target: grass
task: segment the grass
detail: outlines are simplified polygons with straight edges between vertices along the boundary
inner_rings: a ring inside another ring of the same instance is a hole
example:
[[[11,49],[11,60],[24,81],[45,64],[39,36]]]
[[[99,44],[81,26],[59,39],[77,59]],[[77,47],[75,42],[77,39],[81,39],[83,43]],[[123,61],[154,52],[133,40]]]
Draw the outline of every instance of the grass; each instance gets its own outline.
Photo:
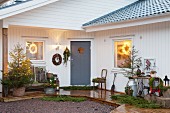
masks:
[[[76,102],[82,102],[88,100],[86,98],[80,97],[74,97],[63,95],[59,95],[61,96],[49,97],[45,97],[41,98],[41,100],[48,101],[52,101],[63,102],[67,101]]]
[[[93,90],[93,86],[68,86],[64,87],[60,87],[61,89],[68,90]],[[94,86],[94,89],[97,89],[97,86]]]
[[[112,94],[111,99],[118,100],[118,102],[131,105],[141,108],[151,108],[154,109],[162,107],[161,106],[152,102],[147,102],[149,101],[142,99],[144,98],[134,97],[126,95],[113,95]]]

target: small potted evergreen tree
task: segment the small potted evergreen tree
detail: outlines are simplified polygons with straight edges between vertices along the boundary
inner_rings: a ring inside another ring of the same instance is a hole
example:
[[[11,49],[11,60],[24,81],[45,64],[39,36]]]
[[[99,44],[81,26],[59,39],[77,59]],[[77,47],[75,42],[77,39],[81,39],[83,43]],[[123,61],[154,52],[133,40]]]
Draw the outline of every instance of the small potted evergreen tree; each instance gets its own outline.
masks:
[[[26,59],[26,54],[24,53],[24,49],[22,48],[20,44],[17,44],[14,48],[9,54],[11,59],[11,62],[9,62],[9,66],[8,73],[5,73],[4,76],[5,79],[2,80],[2,83],[5,83],[5,85],[8,85],[8,88],[13,89],[13,96],[23,96],[25,93],[25,89],[27,85],[33,82],[33,74],[31,68],[31,63],[29,59]]]
[[[135,48],[133,45],[131,52],[130,50],[130,56],[125,60],[125,64],[126,63],[130,64],[128,68],[122,70],[125,72],[125,77],[128,77],[129,79],[129,80],[126,87],[125,86],[126,91],[128,88],[129,92],[131,92],[129,87],[131,86],[131,90],[133,90],[133,96],[136,96],[137,92],[137,84],[133,78],[135,75],[140,74],[142,73],[140,71],[140,73],[136,71],[140,68],[140,67],[142,64],[141,57],[138,57],[138,52]]]

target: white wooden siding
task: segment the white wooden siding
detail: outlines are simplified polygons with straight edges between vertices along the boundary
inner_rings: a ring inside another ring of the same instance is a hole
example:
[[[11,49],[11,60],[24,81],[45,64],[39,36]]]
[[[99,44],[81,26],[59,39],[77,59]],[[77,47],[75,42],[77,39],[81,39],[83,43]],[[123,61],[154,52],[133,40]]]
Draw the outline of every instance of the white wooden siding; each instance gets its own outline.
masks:
[[[135,46],[138,51],[139,49],[139,56],[143,58],[154,58],[156,59],[157,73],[158,71],[157,76],[164,78],[165,75],[169,75],[167,76],[170,77],[170,72],[169,68],[170,60],[169,61],[170,55],[170,50],[169,52],[170,44],[170,22],[163,22],[165,23],[161,23],[148,25],[134,27],[119,29],[103,31],[95,32],[95,37],[94,41],[95,47],[95,52],[94,50],[96,62],[95,67],[96,71],[95,71],[93,76],[100,76],[101,69],[106,67],[109,71],[107,79],[107,89],[110,89],[113,81],[113,73],[111,73],[111,71],[114,67],[114,59],[113,42],[114,38],[110,38],[110,36],[132,35],[134,34],[135,36],[129,38],[133,38],[133,43]],[[128,80],[127,78],[120,74],[118,74],[115,82],[116,90],[117,91],[125,92],[124,91],[124,87],[125,87]],[[77,37],[76,33],[78,34],[80,33],[75,31],[75,32],[70,34],[71,37]],[[67,34],[66,37],[70,37]],[[70,33],[65,33],[68,34]]]
[[[4,26],[8,27],[8,25],[14,25],[33,26],[41,27],[56,28],[65,29],[80,30],[83,23],[87,22],[95,18],[99,17],[112,11],[120,8],[127,5],[128,4],[133,2],[137,0],[107,0],[103,2],[98,0],[62,0],[51,4],[35,9],[4,19]]]
[[[46,66],[47,71],[57,74],[58,74],[60,82],[60,84],[66,86],[70,85],[70,79],[68,73],[68,68],[61,64],[60,66],[56,66],[52,64],[52,56],[57,53],[59,53],[62,55],[64,54],[62,53],[66,45],[63,44],[60,48],[60,50],[56,51],[56,49],[57,45],[56,45],[58,41],[62,40],[64,31],[55,30],[51,30],[39,28],[27,28],[17,27],[13,26],[15,27],[9,27],[9,43],[8,41],[9,48],[9,52],[14,48],[14,44],[15,45],[18,43],[22,44],[22,45],[25,49],[25,44],[26,40],[32,40],[43,41],[45,42],[44,46],[45,44],[45,60],[42,62],[34,62],[34,65],[39,66]],[[30,36],[30,38],[24,38],[21,36]],[[36,37],[38,38],[31,38],[31,36]],[[48,37],[47,39],[45,38],[40,38],[43,37]],[[9,60],[10,62],[10,57]]]
[[[113,69],[113,63],[114,65],[113,58],[113,41],[114,39],[108,37],[112,36],[127,35],[131,35],[135,34],[134,39],[132,36],[133,40],[133,43],[139,52],[139,54],[143,59],[146,58],[154,58],[156,59],[157,73],[158,71],[157,75],[162,78],[166,75],[168,75],[170,78],[170,73],[168,65],[170,64],[170,59],[169,61],[170,54],[170,50],[169,52],[170,44],[169,46],[170,40],[169,38],[170,34],[170,22],[166,22],[162,23],[155,24],[140,26],[114,30],[105,31],[97,32],[96,35],[96,44],[98,44],[96,48],[98,48],[98,51],[102,50],[102,52],[97,52],[97,61],[101,61],[96,63],[99,63],[95,65],[101,65],[106,66],[109,70]],[[118,75],[118,76],[115,83],[117,92],[118,91],[124,91],[124,88],[127,82],[127,78],[126,81],[123,76],[124,75]],[[110,78],[113,78],[113,74],[110,74],[108,77],[108,90],[111,86],[112,82]],[[96,71],[100,71],[99,69],[101,68],[97,67],[98,70]],[[102,41],[106,38],[106,42]],[[100,45],[105,45],[104,47]],[[111,61],[112,61],[112,63],[108,62]]]
[[[61,64],[60,66],[54,66],[51,61],[52,55],[56,53],[60,53],[62,55],[63,52],[66,46],[70,48],[70,41],[72,40],[89,39],[93,39],[93,56],[92,61],[93,65],[92,70],[93,68],[92,78],[99,76],[100,76],[101,70],[103,68],[107,68],[109,72],[108,71],[107,84],[107,89],[110,89],[113,81],[113,73],[110,72],[114,68],[113,41],[116,38],[110,38],[111,36],[130,35],[134,35],[136,36],[132,37],[129,38],[133,38],[133,43],[135,46],[138,51],[139,49],[139,55],[143,58],[155,58],[156,60],[156,66],[158,67],[157,71],[157,75],[162,78],[166,75],[170,76],[170,72],[169,68],[170,60],[169,61],[170,55],[170,50],[169,52],[170,44],[170,31],[170,22],[163,22],[165,23],[160,23],[148,25],[134,27],[119,29],[103,31],[96,32],[90,33],[86,33],[83,31],[65,31],[41,29],[29,28],[24,28],[10,27],[9,30],[9,49],[12,49],[14,44],[18,42],[23,43],[21,44],[25,45],[25,39],[21,38],[21,36],[29,36],[50,37],[47,39],[45,39],[45,62],[48,70],[59,75],[59,77],[62,86],[70,85],[70,63],[69,61],[67,67]],[[124,92],[124,88],[126,85],[128,79],[123,76],[124,75],[118,74],[118,75],[115,82],[117,92],[118,91]],[[59,52],[55,50],[57,41],[61,44]]]
[[[23,45],[24,48],[25,46],[25,41],[28,40],[43,40],[45,43],[45,59],[43,63],[46,67],[46,70],[50,72],[58,74],[61,86],[69,86],[70,84],[70,62],[68,62],[67,68],[66,66],[62,64],[58,66],[53,65],[52,62],[52,56],[57,53],[61,54],[63,57],[63,52],[66,47],[70,48],[70,44],[69,46],[71,40],[79,40],[76,38],[84,39],[88,39],[88,40],[93,38],[94,40],[94,33],[86,33],[82,31],[73,31],[67,32],[63,30],[47,29],[38,28],[20,27],[16,26],[13,26],[9,27],[9,52],[13,49],[14,45],[18,43],[18,42]],[[37,65],[42,66],[42,62],[36,62],[33,64],[37,66]],[[38,37],[36,38],[24,38],[21,36],[29,36]],[[58,50],[56,50],[57,45],[55,44],[60,43],[60,49]],[[49,37],[46,39],[44,39],[40,37]],[[93,67],[95,67],[95,63],[93,63]],[[67,37],[67,38],[64,37],[68,36]],[[76,35],[77,37],[74,36]],[[9,59],[10,61],[10,58]],[[93,74],[94,76],[94,73]]]
[[[0,80],[2,79],[2,71],[1,73],[2,67],[2,28],[0,28]],[[0,93],[1,91],[2,93],[2,85],[0,81]]]

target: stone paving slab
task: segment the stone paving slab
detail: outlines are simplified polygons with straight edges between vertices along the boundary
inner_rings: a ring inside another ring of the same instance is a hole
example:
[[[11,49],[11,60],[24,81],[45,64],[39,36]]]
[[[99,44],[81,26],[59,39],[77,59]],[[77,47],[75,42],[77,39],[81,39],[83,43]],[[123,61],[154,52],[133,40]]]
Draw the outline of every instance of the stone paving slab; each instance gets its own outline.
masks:
[[[3,102],[11,102],[23,100],[27,100],[31,99],[40,98],[44,97],[46,95],[42,95],[38,96],[25,96],[21,98],[19,97],[5,98],[3,98]],[[2,101],[1,100],[1,102],[2,102]]]
[[[110,113],[170,113],[170,109],[152,109],[140,108],[136,108],[136,107],[124,104],[118,107]]]
[[[10,102],[22,100],[26,100],[36,98],[40,98],[45,96],[46,95],[41,92],[37,91],[33,92],[28,92],[24,95],[26,96],[18,97],[9,96],[7,97],[0,97],[0,101],[3,102]]]

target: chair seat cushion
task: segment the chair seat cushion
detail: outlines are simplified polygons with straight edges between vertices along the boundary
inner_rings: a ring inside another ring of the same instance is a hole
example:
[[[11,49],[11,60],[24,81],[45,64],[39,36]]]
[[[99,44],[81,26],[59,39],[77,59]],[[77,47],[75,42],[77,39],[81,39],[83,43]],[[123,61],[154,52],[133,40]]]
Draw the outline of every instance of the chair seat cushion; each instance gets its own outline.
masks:
[[[106,81],[106,79],[104,78],[95,78],[91,81],[97,83],[105,83]]]

